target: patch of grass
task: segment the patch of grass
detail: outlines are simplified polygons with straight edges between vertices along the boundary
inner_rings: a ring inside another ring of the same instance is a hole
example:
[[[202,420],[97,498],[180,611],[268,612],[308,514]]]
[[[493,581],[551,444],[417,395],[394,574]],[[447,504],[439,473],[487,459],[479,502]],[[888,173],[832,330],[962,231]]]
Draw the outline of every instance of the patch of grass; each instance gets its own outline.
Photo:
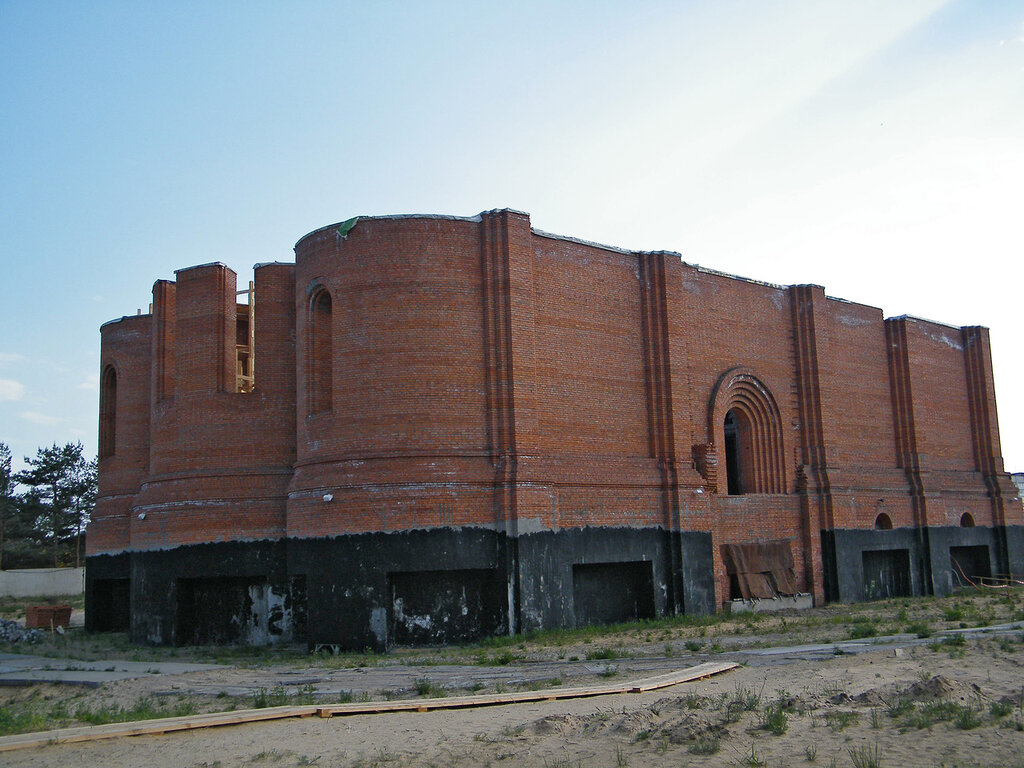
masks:
[[[413,689],[417,695],[430,698],[443,698],[447,696],[447,692],[445,688],[440,686],[426,678],[418,678],[414,683]]]
[[[968,706],[961,706],[953,721],[956,727],[962,730],[970,730],[978,727],[983,723],[977,710]]]
[[[782,735],[788,730],[788,717],[781,701],[770,703],[759,716],[759,723],[758,728],[769,732],[775,735]]]
[[[906,728],[929,729],[937,722],[951,722],[959,728],[969,730],[980,726],[982,722],[979,710],[975,707],[960,704],[949,699],[914,705],[899,716],[900,727]]]
[[[284,688],[280,686],[276,686],[270,689],[261,687],[256,689],[252,695],[252,708],[263,708],[281,706],[291,703],[290,698]]]
[[[943,619],[950,622],[959,622],[965,617],[962,608],[958,605],[954,605],[943,610]]]
[[[866,623],[854,623],[850,630],[850,635],[851,639],[859,639],[877,636],[877,631],[874,625]]]
[[[686,649],[691,652],[696,652],[700,650],[703,646],[703,642],[696,640],[687,640],[685,644]]]
[[[683,699],[685,705],[687,709],[700,709],[703,703],[702,697],[697,694],[689,693]]]
[[[256,754],[250,760],[250,762],[272,761],[276,762],[282,760],[285,756],[281,751],[274,749],[268,751],[266,750]]]
[[[989,709],[990,715],[995,719],[1000,719],[1007,716],[1012,713],[1014,708],[1011,704],[1003,702],[991,702]]]
[[[487,666],[506,666],[515,662],[523,660],[525,657],[507,650],[497,655],[493,656],[482,655],[478,657],[478,663]]]
[[[717,753],[721,748],[720,738],[716,735],[705,734],[698,736],[688,748],[689,753],[697,755],[711,755]]]
[[[616,653],[612,648],[604,648],[588,652],[586,656],[586,660],[608,660],[618,658]]]
[[[859,721],[859,713],[847,710],[830,710],[825,715],[825,719],[826,723],[831,730],[838,732]]]
[[[74,716],[76,720],[93,725],[99,725],[118,722],[124,722],[160,718],[163,714],[152,698],[148,697],[142,699],[131,707],[103,706],[92,709],[85,707],[81,707],[76,711]]]
[[[53,720],[38,706],[33,701],[32,706],[19,706],[12,704],[0,707],[0,735],[7,735],[45,730],[53,725]]]
[[[913,634],[922,639],[930,637],[932,633],[930,628],[927,622],[920,621],[908,624],[905,628],[905,633],[909,634]]]
[[[524,733],[527,727],[524,724],[513,726],[504,726],[500,733],[501,737],[507,740],[518,736]]]
[[[761,705],[761,693],[755,691],[751,688],[739,685],[737,685],[733,694],[733,701],[741,706],[743,710],[748,711],[756,710]]]
[[[873,747],[869,747],[865,745],[847,749],[854,768],[879,768],[882,764],[882,753],[880,748],[877,744]]]
[[[582,768],[582,759],[578,759],[575,763],[568,757],[557,758],[551,762],[549,762],[546,756],[543,763],[544,768]]]
[[[763,768],[768,765],[766,760],[757,756],[754,743],[752,741],[749,754],[743,754],[737,762],[738,766],[744,766],[747,768]]]

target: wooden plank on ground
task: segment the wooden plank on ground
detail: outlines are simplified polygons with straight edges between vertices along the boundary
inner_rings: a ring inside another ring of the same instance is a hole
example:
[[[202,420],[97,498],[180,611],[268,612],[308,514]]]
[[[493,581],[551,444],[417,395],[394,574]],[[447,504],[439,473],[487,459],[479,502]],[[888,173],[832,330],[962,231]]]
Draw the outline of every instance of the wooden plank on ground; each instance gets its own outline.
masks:
[[[323,718],[378,713],[479,707],[651,691],[729,671],[739,665],[732,662],[710,662],[633,682],[603,684],[590,686],[453,697],[393,701],[359,702],[321,706],[313,705],[276,707],[194,715],[133,722],[66,728],[0,737],[0,752],[64,743],[74,743],[131,736],[150,735],[287,718],[318,716]]]

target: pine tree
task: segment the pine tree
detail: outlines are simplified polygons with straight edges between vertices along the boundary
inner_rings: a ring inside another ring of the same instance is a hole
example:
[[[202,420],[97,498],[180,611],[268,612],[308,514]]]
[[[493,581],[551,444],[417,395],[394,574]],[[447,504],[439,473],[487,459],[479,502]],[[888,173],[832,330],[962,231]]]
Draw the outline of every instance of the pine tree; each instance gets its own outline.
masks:
[[[81,443],[69,444],[62,446],[54,445],[49,448],[39,448],[35,458],[25,457],[28,468],[14,476],[18,482],[26,486],[37,513],[35,527],[50,548],[54,567],[61,565],[60,545],[74,537],[75,545],[74,565],[78,566],[81,561],[81,537],[95,503],[96,493],[96,460],[85,460]]]

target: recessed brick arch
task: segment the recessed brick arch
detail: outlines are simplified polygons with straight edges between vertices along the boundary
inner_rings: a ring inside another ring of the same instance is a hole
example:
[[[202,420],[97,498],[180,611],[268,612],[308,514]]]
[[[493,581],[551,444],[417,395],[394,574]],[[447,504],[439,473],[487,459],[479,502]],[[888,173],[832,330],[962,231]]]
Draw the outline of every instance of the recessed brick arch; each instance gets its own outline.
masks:
[[[118,372],[113,364],[107,364],[101,373],[100,404],[99,458],[106,458],[115,454],[116,448],[117,383],[118,379]]]
[[[769,388],[749,369],[738,367],[724,372],[715,384],[710,401],[709,414],[709,433],[718,457],[718,492],[772,494],[786,493],[783,441],[779,408]],[[729,480],[729,460],[726,449],[726,418],[737,433],[741,481]]]
[[[309,293],[307,330],[308,334],[306,367],[307,371],[307,407],[309,415],[331,411],[333,406],[333,349],[334,345],[333,320],[333,300],[330,292],[323,284],[316,284]]]

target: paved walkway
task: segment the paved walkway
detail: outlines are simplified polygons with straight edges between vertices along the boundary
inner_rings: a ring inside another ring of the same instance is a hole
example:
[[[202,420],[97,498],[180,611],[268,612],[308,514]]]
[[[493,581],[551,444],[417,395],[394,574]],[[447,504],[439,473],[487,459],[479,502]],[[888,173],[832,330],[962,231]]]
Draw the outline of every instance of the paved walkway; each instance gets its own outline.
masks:
[[[118,660],[86,661],[15,654],[0,653],[0,685],[26,685],[44,682],[52,682],[95,687],[108,682],[145,677],[153,675],[174,675],[191,672],[226,669],[221,665],[166,662],[137,662]]]
[[[27,685],[46,681],[76,685],[97,686],[107,682],[155,676],[167,676],[167,689],[153,691],[158,695],[187,693],[206,696],[222,694],[244,696],[279,687],[290,693],[302,688],[321,696],[346,694],[380,696],[382,692],[398,693],[414,689],[419,681],[426,679],[433,685],[450,689],[471,689],[502,685],[513,687],[546,682],[558,677],[567,683],[574,678],[611,674],[626,675],[657,674],[693,664],[715,660],[739,661],[750,666],[774,666],[810,660],[822,660],[843,654],[856,654],[890,648],[897,654],[903,649],[930,644],[943,637],[960,635],[970,638],[1018,635],[1024,627],[1023,621],[978,628],[944,630],[929,639],[906,634],[824,643],[729,650],[730,641],[750,642],[750,636],[717,639],[726,647],[718,654],[701,653],[588,661],[557,660],[496,666],[464,665],[406,665],[397,663],[353,668],[271,666],[255,669],[221,665],[172,662],[88,661],[0,653],[0,685]],[[215,673],[190,679],[172,677],[193,672]]]

